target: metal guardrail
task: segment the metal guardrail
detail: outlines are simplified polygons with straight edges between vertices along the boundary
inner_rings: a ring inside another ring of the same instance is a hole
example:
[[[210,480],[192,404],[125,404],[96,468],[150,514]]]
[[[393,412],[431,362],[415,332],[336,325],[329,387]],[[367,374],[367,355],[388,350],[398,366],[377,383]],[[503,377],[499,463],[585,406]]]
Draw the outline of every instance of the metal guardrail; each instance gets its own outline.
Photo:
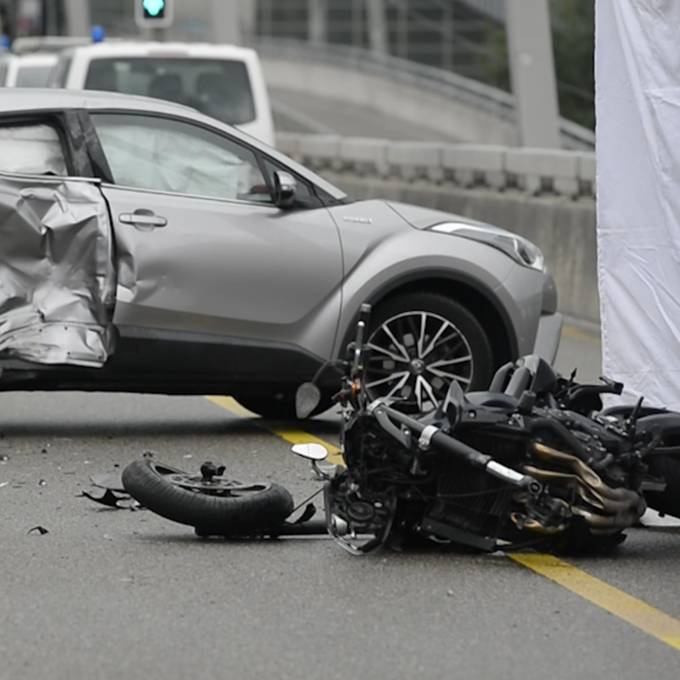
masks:
[[[387,79],[433,92],[460,102],[464,102],[505,121],[516,122],[515,98],[509,93],[448,71],[392,56],[379,56],[368,50],[341,45],[329,45],[317,46],[295,40],[272,38],[258,38],[253,45],[264,58],[305,62],[323,63],[352,70],[371,73]],[[594,149],[595,136],[592,131],[573,122],[562,119],[560,125],[563,142],[567,148]]]
[[[276,133],[277,148],[315,170],[399,180],[409,182],[425,181],[437,184],[448,182],[464,188],[485,188],[497,191],[516,190],[533,196],[540,195],[589,200],[594,198],[596,177],[595,156],[594,152],[541,149],[485,145],[407,142],[366,138],[349,138],[331,135],[306,135],[287,133]]]

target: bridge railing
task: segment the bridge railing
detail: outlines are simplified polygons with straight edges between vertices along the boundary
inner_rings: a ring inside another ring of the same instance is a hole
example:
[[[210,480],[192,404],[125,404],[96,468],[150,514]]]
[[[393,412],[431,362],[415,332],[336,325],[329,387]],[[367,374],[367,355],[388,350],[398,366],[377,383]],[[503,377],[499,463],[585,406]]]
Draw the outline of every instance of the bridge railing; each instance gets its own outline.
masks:
[[[450,183],[463,188],[485,188],[497,191],[517,191],[534,196],[555,196],[573,199],[592,200],[595,194],[596,173],[594,152],[485,145],[410,142],[365,138],[349,138],[331,135],[307,135],[287,133],[277,133],[277,145],[281,150],[304,164],[321,172],[325,170],[357,176],[372,176],[385,179],[394,178],[405,181],[427,181],[435,184]]]
[[[255,41],[254,46],[265,61],[291,64],[289,71],[299,77],[301,73],[308,73],[310,65],[326,65],[350,74],[361,74],[373,76],[383,82],[391,82],[397,86],[435,95],[443,106],[450,102],[460,103],[515,127],[517,119],[515,99],[512,94],[461,75],[394,56],[379,56],[365,49],[341,45],[329,45],[317,46],[297,40],[261,37]],[[595,137],[593,131],[565,119],[560,119],[560,128],[563,147],[570,149],[594,149]],[[322,91],[312,93],[342,102],[349,96],[347,89],[333,87],[333,83],[324,82]],[[309,89],[316,83],[308,78],[304,82]],[[277,86],[274,81],[269,86]]]

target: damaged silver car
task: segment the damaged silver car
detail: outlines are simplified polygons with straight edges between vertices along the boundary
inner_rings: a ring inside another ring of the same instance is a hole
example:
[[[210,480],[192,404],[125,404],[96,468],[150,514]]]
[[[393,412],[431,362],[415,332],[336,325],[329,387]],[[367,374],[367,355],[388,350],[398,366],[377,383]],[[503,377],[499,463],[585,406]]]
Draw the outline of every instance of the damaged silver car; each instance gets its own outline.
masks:
[[[352,202],[342,191],[285,156],[229,126],[176,104],[129,96],[89,92],[13,90],[0,99],[0,388],[5,389],[126,391],[177,394],[232,394],[249,409],[271,418],[293,415],[295,388],[331,359],[342,356],[363,301],[373,305],[366,387],[375,396],[393,395],[418,409],[433,408],[453,378],[469,389],[486,388],[496,366],[533,351],[553,360],[561,327],[553,281],[536,246],[519,236],[451,214],[383,200]],[[338,382],[330,368],[318,380],[329,396]]]

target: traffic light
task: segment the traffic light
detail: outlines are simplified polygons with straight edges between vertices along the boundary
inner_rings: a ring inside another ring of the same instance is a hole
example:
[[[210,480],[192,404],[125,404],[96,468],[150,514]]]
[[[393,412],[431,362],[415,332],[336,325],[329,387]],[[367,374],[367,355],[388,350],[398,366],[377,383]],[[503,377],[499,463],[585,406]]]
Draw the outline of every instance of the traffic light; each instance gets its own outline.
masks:
[[[152,28],[164,28],[170,26],[173,20],[173,4],[172,0],[135,0],[135,18],[138,26],[145,29]]]

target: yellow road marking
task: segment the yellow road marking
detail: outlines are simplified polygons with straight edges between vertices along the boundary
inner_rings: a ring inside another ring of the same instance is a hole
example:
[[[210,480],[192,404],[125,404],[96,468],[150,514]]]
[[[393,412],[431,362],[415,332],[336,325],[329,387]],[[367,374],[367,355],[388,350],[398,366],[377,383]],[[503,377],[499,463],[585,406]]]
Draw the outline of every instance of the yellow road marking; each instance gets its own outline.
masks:
[[[329,452],[328,462],[331,464],[343,464],[341,453],[339,447],[314,435],[298,429],[283,426],[278,422],[260,419],[257,415],[241,406],[236,400],[231,397],[208,397],[208,400],[230,412],[237,416],[254,419],[254,424],[268,430],[277,436],[291,444],[306,443],[317,443],[326,447]]]
[[[680,652],[680,621],[640,600],[554,556],[542,554],[514,554],[508,556],[514,561],[538,573],[661,641]]]
[[[563,327],[562,332],[565,336],[582,341],[586,341],[596,345],[601,345],[601,340],[600,335],[589,332],[570,324],[565,324]]]
[[[549,555],[528,553],[507,555],[515,562],[547,578],[679,651],[680,651],[680,621],[640,600],[556,557]],[[330,451],[329,462],[335,464],[344,464],[338,447],[316,436],[300,430],[281,426],[276,423],[260,419],[254,414],[240,405],[232,397],[207,397],[211,402],[240,417],[253,418],[256,425],[268,430],[277,436],[292,444],[298,443],[315,442],[323,445]]]

